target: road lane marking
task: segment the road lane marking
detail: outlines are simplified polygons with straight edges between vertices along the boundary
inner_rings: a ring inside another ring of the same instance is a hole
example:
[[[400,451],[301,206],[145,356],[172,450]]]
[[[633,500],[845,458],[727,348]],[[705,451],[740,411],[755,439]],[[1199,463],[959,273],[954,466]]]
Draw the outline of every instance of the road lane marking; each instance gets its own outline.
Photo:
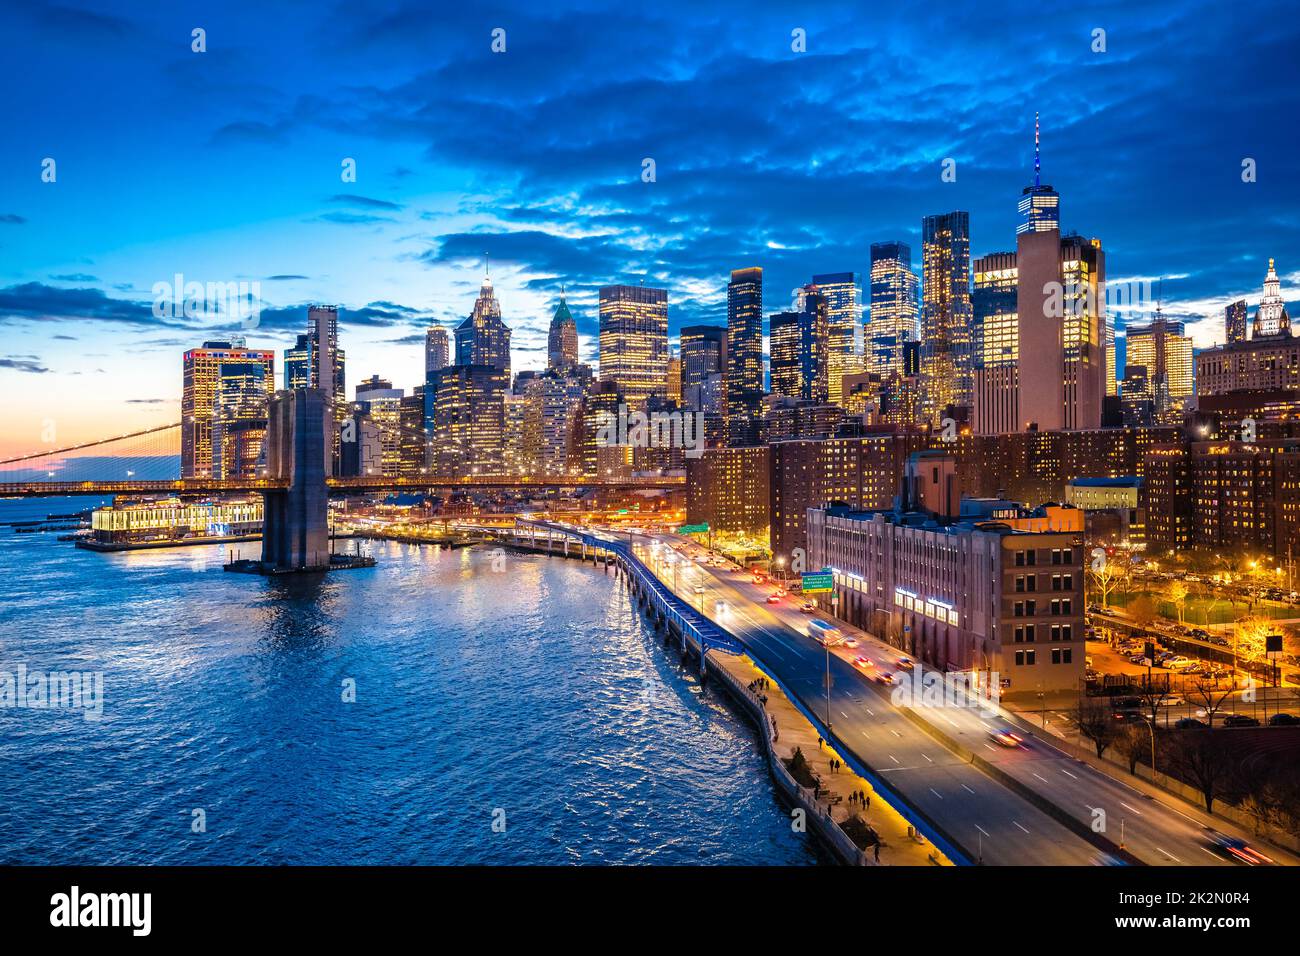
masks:
[[[1033,772],[1033,776],[1045,783],[1049,782],[1037,773],[1038,772]]]
[[[1178,858],[1169,853],[1156,845],[1155,849],[1166,856],[1171,860],[1177,863],[1183,862]]]
[[[988,749],[994,752],[997,752],[996,748],[989,744],[985,743],[984,746]]]
[[[1136,815],[1140,816],[1143,814],[1134,808],[1125,803],[1121,802],[1120,805]]]
[[[1062,769],[1058,768],[1064,774],[1072,778],[1077,780],[1078,778],[1077,776],[1067,770]]]
[[[929,788],[931,793],[932,793],[941,800],[945,798],[941,795],[938,791],[933,788]]]
[[[980,833],[987,837],[992,837],[989,833],[976,823],[975,825],[976,829],[980,831]]]
[[[869,740],[871,739],[870,735],[866,732],[865,731],[861,731],[862,735],[863,736]]]
[[[961,784],[962,788],[973,795],[975,794],[975,791],[965,784]]]
[[[892,760],[897,764],[901,763],[900,762],[894,755],[890,754],[889,755],[891,760]]]
[[[922,755],[928,762],[933,763],[932,757],[931,759],[928,755],[929,754],[922,753]]]
[[[1018,822],[1013,820],[1013,823],[1026,834],[1030,834],[1030,831]]]
[[[897,737],[901,738],[902,736],[900,732],[891,728],[891,732]]]
[[[841,710],[840,712],[842,717],[846,718],[844,719],[849,719],[849,715],[843,711]]]

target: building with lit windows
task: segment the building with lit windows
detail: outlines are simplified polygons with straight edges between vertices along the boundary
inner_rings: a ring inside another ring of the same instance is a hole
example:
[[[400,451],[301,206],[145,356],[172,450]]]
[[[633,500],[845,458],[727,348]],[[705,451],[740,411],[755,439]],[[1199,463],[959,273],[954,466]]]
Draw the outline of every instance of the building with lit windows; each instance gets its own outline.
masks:
[[[1223,395],[1246,390],[1265,391],[1300,389],[1300,338],[1281,335],[1231,343],[1203,350],[1195,356],[1195,391],[1198,396]]]
[[[1255,316],[1252,329],[1252,338],[1281,337],[1291,337],[1291,320],[1280,292],[1280,280],[1276,272],[1274,260],[1270,257],[1264,285],[1263,295]]]
[[[212,477],[222,479],[256,477],[264,464],[264,445],[268,420],[267,369],[260,364],[240,363],[222,370],[213,407],[211,430]]]
[[[726,371],[726,328],[721,326],[696,325],[682,328],[680,334],[681,381],[684,405],[689,408],[700,408],[698,389],[712,377]],[[714,410],[721,411],[720,406]]]
[[[274,391],[274,351],[247,348],[241,336],[227,340],[216,340],[203,343],[202,347],[188,350],[183,355],[183,379],[181,439],[181,477],[213,477],[213,419],[224,380],[229,388],[232,381],[242,393],[249,384],[249,375],[256,376],[264,395],[261,417],[265,419],[265,403]]]
[[[973,394],[973,362],[972,315],[970,293],[969,216],[964,210],[929,216],[922,219],[922,289],[920,322],[921,366],[926,416],[935,421],[956,407],[970,407]]]
[[[667,392],[668,342],[668,299],[666,290],[643,286],[611,285],[599,289],[599,374],[601,381],[612,383],[631,410],[642,410],[650,396],[665,397]]]
[[[1012,252],[992,253],[972,262],[973,282],[971,300],[974,323],[974,388],[973,429],[978,434],[995,434],[1019,430],[1018,373],[1019,366],[1016,253]]]
[[[711,530],[740,533],[765,539],[769,534],[770,506],[770,450],[768,446],[708,448],[697,458],[686,460],[687,522],[691,524],[708,524]]]
[[[871,244],[870,308],[868,321],[864,325],[864,370],[880,375],[883,381],[892,375],[903,374],[903,343],[916,341],[918,325],[918,279],[911,267],[911,249],[905,242],[886,242]]]
[[[752,267],[732,271],[728,286],[727,367],[724,379],[724,411],[729,443],[736,445],[756,444],[759,440],[764,390],[763,345],[763,272],[761,268]]]
[[[579,363],[579,340],[575,322],[569,309],[562,291],[559,303],[553,315],[548,334],[548,368],[563,370]]]
[[[844,376],[857,374],[862,371],[863,363],[858,348],[858,331],[861,314],[857,274],[852,272],[813,275],[812,282],[826,302],[827,320],[827,365],[828,399],[832,404],[842,404],[842,385]]]
[[[1022,220],[1017,227],[1017,233],[1034,232],[1059,231],[1059,194],[1049,185],[1041,184],[1040,139],[1038,116],[1036,113],[1035,129],[1034,182],[1023,190],[1018,205],[1018,211]]]
[[[457,365],[494,367],[504,372],[504,381],[509,382],[511,378],[511,356],[510,352],[511,330],[503,323],[501,306],[495,296],[490,276],[485,275],[477,298],[470,315],[455,329],[455,361]]]
[[[170,541],[206,537],[234,537],[259,534],[263,529],[264,505],[261,495],[257,495],[244,500],[210,501],[194,502],[173,498],[135,502],[118,501],[111,507],[95,509],[91,517],[92,541],[101,544],[116,544]]]
[[[999,688],[1002,696],[1024,699],[1040,692],[1076,691],[1081,687],[1085,662],[1083,543],[1081,530],[1039,530],[1051,521],[1041,509],[1028,510],[1006,501],[962,499],[952,480],[951,461],[936,453],[923,453],[910,460],[898,508],[859,511],[843,505],[808,512],[808,556],[811,567],[832,569],[836,616],[883,636],[922,663],[942,672],[979,672],[983,688]]]
[[[459,476],[500,473],[504,466],[506,376],[498,366],[457,364],[431,373],[425,390],[426,424],[430,442],[430,470],[439,475]]]
[[[377,474],[387,476],[397,476],[403,473],[402,449],[401,407],[405,390],[393,388],[391,382],[374,375],[356,386],[353,416],[365,419],[373,426],[378,437],[379,451],[377,460],[364,460],[359,466],[358,474]]]
[[[1229,304],[1225,309],[1225,339],[1226,343],[1242,342],[1247,340],[1247,331],[1248,327],[1247,316],[1247,302],[1243,299]]]
[[[450,364],[450,352],[449,337],[447,329],[439,325],[432,325],[426,330],[425,347],[425,375],[443,368]]]
[[[1130,326],[1126,332],[1126,362],[1131,365],[1145,367],[1147,387],[1151,397],[1156,422],[1172,424],[1179,422],[1187,399],[1193,395],[1193,340],[1184,334],[1184,323],[1163,318],[1157,309],[1157,316],[1150,324]]]
[[[808,400],[821,404],[829,402],[828,319],[828,301],[815,285],[803,288],[803,308],[799,311],[774,313],[770,318],[770,381],[772,395]]]

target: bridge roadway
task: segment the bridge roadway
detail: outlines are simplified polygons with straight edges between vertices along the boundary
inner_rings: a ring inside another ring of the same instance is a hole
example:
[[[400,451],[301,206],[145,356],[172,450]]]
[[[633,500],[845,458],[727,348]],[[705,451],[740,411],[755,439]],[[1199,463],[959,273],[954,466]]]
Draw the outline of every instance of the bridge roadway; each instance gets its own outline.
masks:
[[[873,663],[866,671],[897,670],[898,650],[862,634],[858,648],[830,654],[832,732],[843,746],[887,781],[901,796],[965,845],[981,846],[985,864],[1073,864],[1098,862],[1100,851],[1015,792],[956,755],[914,724],[889,700],[890,690],[873,682],[852,660],[861,655]],[[1030,738],[1014,716],[998,708],[915,706],[916,714],[944,734],[1086,826],[1091,826],[1096,808],[1106,812],[1106,834],[1118,844],[1122,830],[1125,849],[1150,865],[1240,865],[1210,847],[1204,826],[1249,839],[1227,822],[1154,798],[1069,756],[1038,734]],[[826,650],[804,633],[808,618],[787,600],[776,606],[764,603],[768,590],[752,584],[747,574],[710,568],[688,560],[678,571],[677,588],[712,612],[719,599],[727,603],[719,619],[810,712],[825,721]],[[992,743],[990,729],[1016,728],[1026,742],[1014,749]],[[1265,852],[1280,864],[1300,862],[1271,846]],[[651,548],[638,544],[636,552],[654,567]],[[660,536],[660,551],[683,540],[672,536]],[[660,570],[671,588],[672,572]],[[695,555],[708,553],[692,546]]]
[[[330,492],[429,491],[440,489],[508,490],[555,490],[569,488],[607,488],[619,490],[666,490],[684,487],[685,478],[681,476],[642,477],[622,479],[576,476],[561,477],[529,477],[505,475],[473,475],[466,477],[445,477],[427,476],[405,477],[380,476],[330,477],[325,481]],[[134,479],[121,480],[0,482],[0,497],[31,497],[89,495],[99,496],[122,495],[177,494],[194,495],[263,492],[288,489],[288,480],[260,478],[238,479],[188,478],[153,480]]]

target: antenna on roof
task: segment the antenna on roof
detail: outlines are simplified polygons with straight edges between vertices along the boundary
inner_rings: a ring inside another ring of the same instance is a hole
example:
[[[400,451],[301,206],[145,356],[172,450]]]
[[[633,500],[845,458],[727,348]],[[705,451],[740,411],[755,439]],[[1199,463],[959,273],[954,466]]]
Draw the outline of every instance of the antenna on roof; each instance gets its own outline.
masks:
[[[1035,151],[1034,166],[1035,174],[1034,183],[1035,187],[1040,187],[1040,172],[1041,168],[1040,157],[1040,138],[1039,115],[1036,110],[1035,119]]]

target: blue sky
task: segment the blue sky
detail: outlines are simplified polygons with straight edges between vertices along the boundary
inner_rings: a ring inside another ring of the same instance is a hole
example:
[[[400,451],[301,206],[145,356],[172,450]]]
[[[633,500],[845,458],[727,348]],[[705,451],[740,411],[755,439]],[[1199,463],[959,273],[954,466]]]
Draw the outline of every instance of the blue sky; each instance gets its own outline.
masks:
[[[1268,256],[1276,256],[1288,299],[1300,297],[1299,25],[1283,5],[1205,2],[894,4],[652,4],[174,3],[30,3],[0,11],[0,282],[0,401],[11,411],[3,448],[38,447],[42,422],[57,421],[63,438],[85,438],[110,419],[134,426],[178,418],[181,350],[230,327],[220,320],[154,319],[150,289],[177,273],[202,282],[259,281],[264,313],[249,343],[281,350],[304,325],[307,302],[339,302],[352,382],[376,372],[409,389],[422,379],[421,330],[431,319],[450,323],[469,313],[487,252],[520,369],[544,364],[544,331],[561,283],[567,286],[586,355],[594,360],[595,290],[603,283],[641,280],[669,287],[672,330],[696,321],[724,322],[727,270],[757,263],[767,270],[766,310],[784,308],[792,288],[816,272],[866,271],[871,241],[917,240],[922,214],[969,209],[973,255],[1014,248],[1015,202],[1031,174],[1034,110],[1042,113],[1044,178],[1062,193],[1062,226],[1103,240],[1111,280],[1161,276],[1166,312],[1188,318],[1201,345],[1221,337],[1222,304],[1240,296],[1257,302]],[[206,53],[191,52],[193,28],[206,30]],[[1241,162],[1256,160],[1258,181],[1242,183]],[[57,161],[55,183],[40,180],[45,157]],[[657,182],[640,180],[645,157],[656,161]],[[957,182],[940,180],[944,159],[956,160]],[[491,52],[493,29],[505,29],[506,52]],[[806,31],[806,52],[791,51],[793,29]],[[356,160],[356,182],[340,180],[345,158]],[[1105,29],[1106,52],[1092,52],[1095,28]]]

